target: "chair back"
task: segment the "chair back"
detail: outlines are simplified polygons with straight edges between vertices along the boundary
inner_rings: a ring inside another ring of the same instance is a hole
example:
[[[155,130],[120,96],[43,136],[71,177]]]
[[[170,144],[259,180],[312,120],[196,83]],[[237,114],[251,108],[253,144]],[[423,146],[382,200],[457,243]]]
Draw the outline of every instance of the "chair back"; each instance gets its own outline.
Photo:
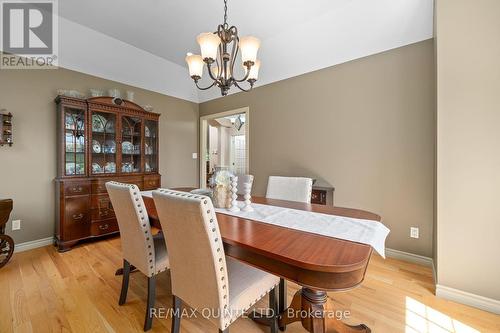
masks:
[[[138,186],[130,184],[126,184],[115,182],[107,182],[106,187],[118,222],[120,233],[123,258],[133,265],[148,277],[154,276],[155,268],[155,251],[153,237],[150,226],[148,215]]]
[[[249,183],[252,184],[250,187],[250,189],[252,188],[254,178],[254,176],[249,174],[238,174],[237,177],[238,177],[237,190],[237,194],[241,195],[245,194],[244,191],[244,185],[245,183]]]
[[[153,192],[153,197],[162,228],[165,232],[166,242],[170,260],[172,294],[180,298],[191,307],[201,309],[206,308],[220,315],[218,319],[220,327],[224,327],[224,314],[228,309],[229,298],[228,291],[228,280],[225,254],[217,220],[211,200],[206,196],[170,190],[162,189]]]
[[[300,202],[310,203],[311,199],[312,185],[312,178],[295,177],[270,176],[268,180],[267,192],[266,193],[266,198],[284,200]]]

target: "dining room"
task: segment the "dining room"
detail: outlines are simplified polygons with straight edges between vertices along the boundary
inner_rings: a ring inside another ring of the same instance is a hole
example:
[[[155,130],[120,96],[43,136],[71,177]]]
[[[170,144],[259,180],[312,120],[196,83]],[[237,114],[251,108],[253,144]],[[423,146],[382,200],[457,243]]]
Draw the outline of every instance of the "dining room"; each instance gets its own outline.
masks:
[[[496,124],[500,121],[499,4],[496,0],[314,0],[257,0],[157,1],[153,3],[112,0],[0,0],[0,332],[63,332],[280,333],[477,333],[500,332],[500,294],[498,178],[500,136]]]

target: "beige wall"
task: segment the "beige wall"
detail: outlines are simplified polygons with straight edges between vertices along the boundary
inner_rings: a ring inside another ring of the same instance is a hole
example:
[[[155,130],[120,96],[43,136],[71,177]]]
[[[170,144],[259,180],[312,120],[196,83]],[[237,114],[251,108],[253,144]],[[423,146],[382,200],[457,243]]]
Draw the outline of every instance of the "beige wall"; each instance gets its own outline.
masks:
[[[198,184],[198,161],[192,159],[191,153],[198,151],[198,105],[193,103],[71,71],[63,69],[56,70],[0,70],[0,108],[7,108],[14,116],[14,139],[15,143],[13,147],[0,147],[0,197],[9,197],[14,199],[13,219],[22,219],[22,230],[12,231],[9,223],[7,232],[13,236],[16,242],[24,242],[52,236],[54,231],[54,179],[56,175],[56,115],[54,99],[58,88],[76,89],[86,93],[92,87],[105,89],[116,87],[122,90],[129,89],[135,91],[135,101],[141,105],[148,104],[154,106],[154,111],[163,114],[160,118],[160,170],[163,186],[177,186],[188,185],[193,186]]]
[[[250,110],[250,172],[256,176],[255,193],[264,195],[268,175],[295,175],[310,176],[335,185],[335,205],[361,208],[378,213],[383,217],[383,221],[391,230],[387,244],[391,248],[432,257],[432,240],[434,187],[435,103],[434,50],[432,39],[415,44],[264,86],[249,93],[241,93],[200,104],[200,115],[204,115],[249,106]],[[419,226],[421,235],[419,240],[409,238],[409,226]]]
[[[500,120],[500,0],[438,0],[436,6],[437,84],[438,111],[437,168],[437,232],[438,284],[495,299],[500,300]]]

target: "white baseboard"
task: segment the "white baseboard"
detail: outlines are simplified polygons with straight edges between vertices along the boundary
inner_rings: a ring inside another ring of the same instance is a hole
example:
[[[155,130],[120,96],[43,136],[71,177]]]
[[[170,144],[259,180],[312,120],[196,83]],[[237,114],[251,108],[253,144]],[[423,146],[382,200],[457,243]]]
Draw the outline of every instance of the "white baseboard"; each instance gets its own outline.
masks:
[[[453,301],[474,307],[497,314],[500,314],[500,301],[456,289],[441,285],[437,284],[436,287],[436,296],[449,300]]]
[[[15,244],[14,251],[14,253],[22,252],[25,251],[45,246],[53,244],[54,240],[54,237],[47,237],[47,238],[30,241],[18,244]]]
[[[433,260],[432,258],[419,255],[406,252],[392,249],[388,248],[385,249],[386,253],[386,256],[392,258],[401,260],[430,267],[434,267]]]

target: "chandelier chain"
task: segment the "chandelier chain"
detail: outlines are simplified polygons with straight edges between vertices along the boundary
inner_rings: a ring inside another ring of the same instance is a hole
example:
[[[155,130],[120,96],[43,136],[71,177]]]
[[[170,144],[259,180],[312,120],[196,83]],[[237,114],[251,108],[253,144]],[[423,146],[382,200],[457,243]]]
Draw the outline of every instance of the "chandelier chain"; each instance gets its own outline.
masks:
[[[224,26],[228,25],[227,24],[227,0],[224,0]]]

